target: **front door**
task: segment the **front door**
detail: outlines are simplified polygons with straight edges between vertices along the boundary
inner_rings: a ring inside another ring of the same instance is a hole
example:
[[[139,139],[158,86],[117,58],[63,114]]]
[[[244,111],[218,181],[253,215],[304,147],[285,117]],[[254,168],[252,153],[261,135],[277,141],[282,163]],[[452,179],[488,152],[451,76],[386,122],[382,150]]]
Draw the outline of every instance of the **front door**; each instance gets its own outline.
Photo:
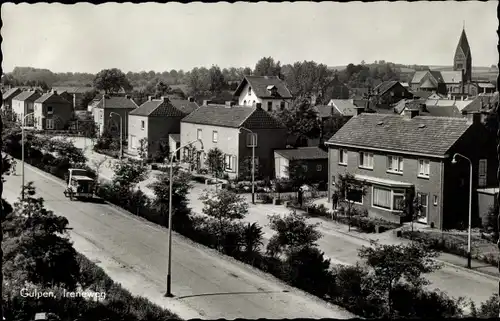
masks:
[[[422,224],[427,224],[428,220],[428,194],[424,193],[417,193],[418,202],[419,202],[421,208],[417,216],[417,222],[424,223]]]

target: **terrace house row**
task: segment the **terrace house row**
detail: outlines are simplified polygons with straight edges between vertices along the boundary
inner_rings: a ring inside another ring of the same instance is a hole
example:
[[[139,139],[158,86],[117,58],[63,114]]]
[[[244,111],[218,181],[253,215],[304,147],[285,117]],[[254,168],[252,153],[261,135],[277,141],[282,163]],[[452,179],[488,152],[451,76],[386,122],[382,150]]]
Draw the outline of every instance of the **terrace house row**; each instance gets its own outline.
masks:
[[[495,137],[489,133],[481,122],[479,113],[469,114],[467,118],[419,116],[417,109],[405,109],[403,115],[375,114],[362,113],[350,119],[327,143],[329,150],[329,200],[336,189],[335,183],[340,175],[349,173],[366,186],[364,197],[360,191],[347,196],[359,206],[367,208],[369,215],[399,222],[402,218],[401,202],[412,189],[421,202],[420,221],[439,229],[453,227],[456,223],[467,227],[469,198],[469,164],[467,160],[457,156],[457,163],[452,165],[452,159],[455,153],[459,153],[471,159],[473,170],[472,177],[473,193],[472,202],[473,216],[478,219],[478,195],[479,189],[496,185],[496,169],[498,164],[496,154]]]
[[[285,126],[263,109],[260,103],[256,103],[255,107],[233,106],[231,104],[202,106],[181,120],[180,140],[181,146],[199,138],[203,144],[203,151],[197,151],[195,155],[189,155],[190,149],[184,149],[183,155],[196,157],[196,168],[205,168],[206,154],[213,148],[218,148],[223,152],[225,172],[229,178],[236,178],[246,174],[247,165],[251,163],[252,146],[255,145],[255,158],[256,166],[260,171],[256,176],[267,177],[272,177],[274,173],[273,162],[275,149],[284,149],[286,145],[286,139],[287,131]],[[201,146],[194,146],[199,150]]]

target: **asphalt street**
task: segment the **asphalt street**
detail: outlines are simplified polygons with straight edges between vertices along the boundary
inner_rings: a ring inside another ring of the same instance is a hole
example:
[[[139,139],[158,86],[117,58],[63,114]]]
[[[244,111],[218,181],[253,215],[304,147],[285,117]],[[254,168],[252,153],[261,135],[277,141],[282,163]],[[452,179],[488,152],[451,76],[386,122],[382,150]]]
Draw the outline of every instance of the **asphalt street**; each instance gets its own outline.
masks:
[[[270,276],[196,244],[174,233],[173,246],[172,286],[175,298],[162,300],[164,308],[169,308],[170,304],[185,307],[186,315],[194,316],[193,311],[202,318],[246,318],[250,319],[263,318],[351,318],[352,314],[286,285]],[[37,189],[37,194],[45,199],[47,208],[68,218],[72,232],[72,238],[80,240],[74,244],[77,251],[86,249],[80,247],[83,239],[101,253],[103,258],[120,263],[116,269],[105,269],[112,278],[128,271],[127,278],[136,277],[142,281],[123,283],[132,284],[155,291],[149,291],[150,295],[161,297],[164,292],[167,267],[167,230],[137,218],[112,205],[70,201],[63,196],[64,183],[56,178],[26,165],[26,182],[33,181]],[[12,203],[18,198],[21,184],[21,176],[7,176],[4,188],[4,197]],[[134,293],[134,285],[127,289]],[[19,161],[17,173],[21,172]]]

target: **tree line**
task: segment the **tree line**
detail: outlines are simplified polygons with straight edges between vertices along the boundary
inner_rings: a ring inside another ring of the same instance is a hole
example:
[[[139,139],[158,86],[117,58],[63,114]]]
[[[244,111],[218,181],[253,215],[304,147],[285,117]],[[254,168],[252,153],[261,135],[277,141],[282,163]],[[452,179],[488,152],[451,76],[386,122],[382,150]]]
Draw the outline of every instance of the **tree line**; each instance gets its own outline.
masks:
[[[117,72],[127,80],[127,85],[139,92],[151,93],[159,83],[175,87],[183,85],[187,88],[183,91],[192,96],[215,95],[225,91],[234,91],[244,75],[271,76],[277,76],[286,81],[293,95],[298,96],[309,95],[313,93],[320,96],[331,95],[335,88],[344,83],[351,87],[360,87],[375,86],[382,81],[389,80],[398,80],[401,65],[380,61],[367,65],[363,62],[359,64],[349,64],[345,69],[339,70],[329,68],[324,64],[313,61],[299,61],[292,64],[283,65],[272,57],[263,57],[256,64],[253,69],[249,67],[239,67],[221,68],[216,65],[209,67],[196,67],[189,71],[171,69],[170,71],[157,72],[153,71],[129,72],[124,72],[116,68],[106,69],[96,74],[86,73],[54,73],[47,69],[41,69],[29,67],[15,67],[13,71],[2,75],[2,81],[4,85],[18,86],[22,85],[50,87],[55,86],[94,86],[97,78],[104,72]]]

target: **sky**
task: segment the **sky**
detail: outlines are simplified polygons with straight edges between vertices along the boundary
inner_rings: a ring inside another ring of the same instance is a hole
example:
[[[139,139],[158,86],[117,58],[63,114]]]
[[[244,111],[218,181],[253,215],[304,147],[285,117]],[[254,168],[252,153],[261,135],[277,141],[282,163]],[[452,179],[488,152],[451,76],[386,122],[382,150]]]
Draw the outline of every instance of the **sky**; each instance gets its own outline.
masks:
[[[253,3],[167,3],[122,4],[110,3],[98,5],[83,3],[68,5],[58,3],[18,4],[5,3],[1,6],[3,71],[8,73],[16,66],[28,66],[49,69],[54,72],[86,72],[95,73],[106,68],[118,68],[126,72],[154,71],[159,72],[175,69],[190,70],[195,67],[218,65],[222,68],[233,67],[253,67],[260,58],[270,56],[284,64],[307,60],[311,60],[331,66],[342,66],[350,63],[371,62],[381,60],[405,64],[436,65],[450,65],[464,24],[471,50],[473,66],[490,66],[498,63],[497,38],[496,31],[499,25],[496,14],[498,1],[440,2],[401,2],[346,3],[324,2],[269,3],[265,2]]]

